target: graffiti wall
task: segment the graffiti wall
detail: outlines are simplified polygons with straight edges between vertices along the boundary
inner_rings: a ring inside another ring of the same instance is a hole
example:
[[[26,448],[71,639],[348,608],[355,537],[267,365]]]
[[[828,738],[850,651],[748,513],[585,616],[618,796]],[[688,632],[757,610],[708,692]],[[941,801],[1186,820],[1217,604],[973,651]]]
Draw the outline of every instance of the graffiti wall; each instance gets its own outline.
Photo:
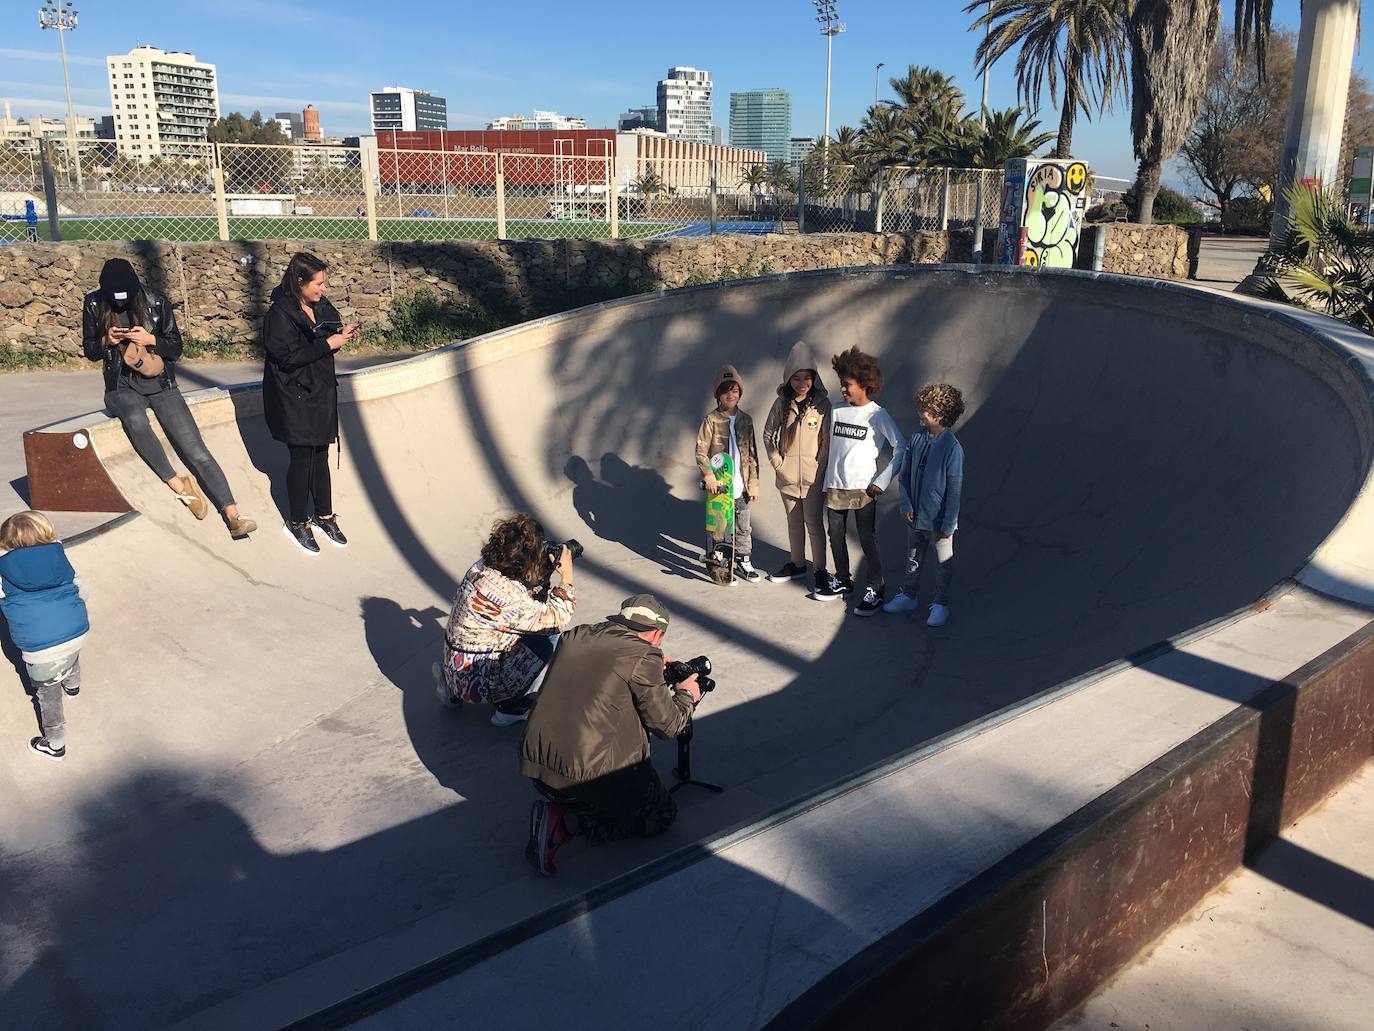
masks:
[[[1016,159],[1007,162],[1002,197],[996,259],[999,264],[1072,268],[1075,263],[1079,238],[1089,193],[1089,170],[1084,162],[1072,160]]]

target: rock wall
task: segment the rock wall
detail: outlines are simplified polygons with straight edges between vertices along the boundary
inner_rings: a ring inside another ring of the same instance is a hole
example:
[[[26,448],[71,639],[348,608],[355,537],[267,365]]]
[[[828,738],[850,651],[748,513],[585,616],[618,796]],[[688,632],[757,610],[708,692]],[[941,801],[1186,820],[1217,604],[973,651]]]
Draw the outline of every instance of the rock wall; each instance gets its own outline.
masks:
[[[0,247],[0,345],[20,350],[80,354],[81,298],[95,287],[102,263],[115,255],[129,258],[145,280],[171,297],[184,335],[203,341],[244,341],[256,338],[259,322],[292,252],[309,249],[331,265],[331,297],[344,315],[386,328],[391,299],[426,287],[453,300],[477,304],[518,318],[548,313],[607,298],[732,276],[863,265],[969,261],[972,241],[967,233],[865,234],[861,233],[753,236],[738,235],[660,240],[462,241],[445,243],[275,240],[183,244],[163,242],[23,244]],[[1178,278],[1186,276],[1186,234],[1171,227],[1108,227],[1107,270]]]

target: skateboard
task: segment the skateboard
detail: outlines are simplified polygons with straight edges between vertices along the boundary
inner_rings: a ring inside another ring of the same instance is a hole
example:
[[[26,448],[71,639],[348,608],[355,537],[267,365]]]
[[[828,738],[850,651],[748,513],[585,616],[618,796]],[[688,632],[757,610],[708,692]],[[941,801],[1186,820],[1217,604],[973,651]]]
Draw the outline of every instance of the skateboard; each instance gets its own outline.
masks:
[[[719,453],[710,459],[712,473],[721,490],[717,493],[706,493],[706,532],[714,542],[707,560],[707,570],[714,583],[721,585],[733,583],[735,562],[734,542],[735,508],[733,489],[734,471],[731,456],[727,453]]]

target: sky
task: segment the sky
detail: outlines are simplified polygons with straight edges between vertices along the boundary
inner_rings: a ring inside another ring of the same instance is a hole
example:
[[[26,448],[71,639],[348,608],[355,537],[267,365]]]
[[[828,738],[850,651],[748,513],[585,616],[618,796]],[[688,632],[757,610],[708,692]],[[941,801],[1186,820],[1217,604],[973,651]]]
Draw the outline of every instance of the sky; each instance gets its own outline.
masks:
[[[312,102],[320,111],[324,134],[343,136],[368,132],[368,91],[388,85],[408,85],[446,97],[451,128],[481,128],[489,118],[540,109],[585,117],[591,127],[613,127],[620,111],[655,102],[656,83],[674,64],[706,69],[714,76],[714,121],[728,130],[729,92],[777,86],[791,91],[793,136],[816,136],[823,130],[826,47],[809,0],[755,0],[745,8],[715,0],[687,6],[608,0],[592,5],[526,0],[514,8],[469,2],[382,5],[373,0],[337,0],[328,6],[288,0],[215,0],[202,4],[163,0],[86,0],[77,4],[80,23],[67,42],[77,113],[96,117],[111,112],[103,57],[143,44],[188,51],[218,67],[222,112],[297,110]],[[912,65],[929,65],[953,76],[976,108],[980,86],[972,61],[978,37],[967,29],[973,18],[954,0],[838,0],[846,32],[834,39],[830,126],[857,125],[874,97],[876,64],[882,96],[892,97],[886,79]],[[16,116],[64,117],[65,101],[56,33],[38,28],[37,0],[4,0],[5,28],[0,40],[0,99],[10,99]],[[1128,101],[1076,129],[1074,152],[1102,176],[1133,177]],[[989,74],[989,106],[1000,109],[1018,103],[1010,56]],[[1300,0],[1275,0],[1275,22],[1296,30]],[[1040,116],[1045,131],[1057,130],[1058,113],[1045,96]],[[1374,62],[1359,53],[1355,68],[1374,78]],[[1223,0],[1223,18],[1229,23],[1232,0]]]

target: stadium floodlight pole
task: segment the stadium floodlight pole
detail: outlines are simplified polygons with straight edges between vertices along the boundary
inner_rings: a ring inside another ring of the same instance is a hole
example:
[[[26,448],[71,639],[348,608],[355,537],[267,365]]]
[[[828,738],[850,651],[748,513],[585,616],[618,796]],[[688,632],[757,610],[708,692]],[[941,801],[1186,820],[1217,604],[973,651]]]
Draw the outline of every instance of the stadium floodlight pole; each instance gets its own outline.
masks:
[[[39,24],[42,29],[56,29],[58,34],[65,85],[67,111],[66,132],[68,144],[68,159],[75,167],[78,192],[84,192],[80,154],[77,144],[74,111],[64,33],[76,28],[79,13],[75,10],[73,0],[44,0],[39,9]]]
[[[845,26],[839,19],[837,0],[813,0],[817,13],[817,20],[821,26],[821,32],[827,39],[826,80],[825,95],[823,149],[823,174],[828,174],[828,151],[830,128],[831,84],[831,67],[834,37],[845,31]]]
[[[878,62],[875,66],[875,92],[874,107],[876,108],[879,102],[880,82],[880,70],[885,66],[885,62]]]

